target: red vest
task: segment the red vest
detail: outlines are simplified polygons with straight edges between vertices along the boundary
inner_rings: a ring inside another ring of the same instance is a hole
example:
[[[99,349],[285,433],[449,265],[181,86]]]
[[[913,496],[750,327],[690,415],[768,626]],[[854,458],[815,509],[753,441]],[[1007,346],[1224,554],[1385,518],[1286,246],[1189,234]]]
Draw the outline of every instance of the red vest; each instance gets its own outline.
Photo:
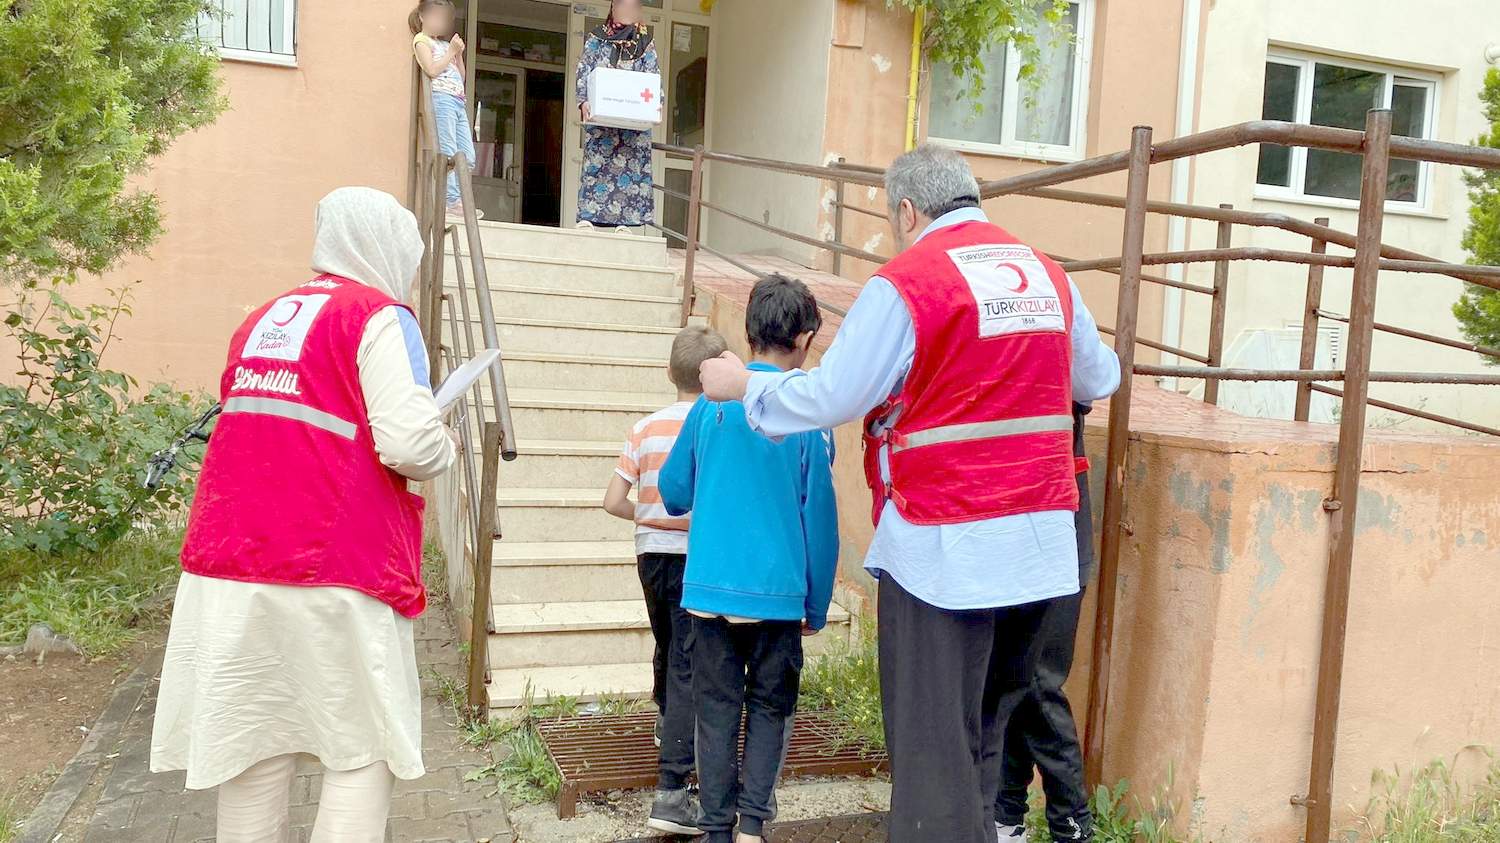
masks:
[[[1066,274],[1059,266],[995,225],[967,221],[934,231],[876,272],[890,281],[905,301],[915,328],[915,356],[900,392],[870,413],[865,422],[865,468],[874,496],[874,517],[877,522],[887,498],[910,523],[927,525],[959,523],[1034,511],[1078,509],[1071,435],[1071,342],[1073,303]],[[888,446],[889,484],[882,479],[879,455]]]
[[[382,465],[376,452],[359,379],[357,352],[367,321],[377,310],[400,303],[375,289],[352,280],[324,274],[252,312],[234,335],[220,389],[223,408],[207,449],[181,555],[184,571],[203,576],[271,584],[349,587],[381,600],[409,618],[419,615],[426,605],[420,572],[422,499],[408,491],[406,479]]]

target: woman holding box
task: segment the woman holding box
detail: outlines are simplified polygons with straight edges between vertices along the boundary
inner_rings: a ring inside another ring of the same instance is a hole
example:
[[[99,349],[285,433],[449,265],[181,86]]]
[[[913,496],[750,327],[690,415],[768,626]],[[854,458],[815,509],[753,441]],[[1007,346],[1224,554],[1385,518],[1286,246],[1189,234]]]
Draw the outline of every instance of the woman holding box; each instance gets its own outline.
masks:
[[[648,73],[659,73],[658,55],[651,34],[642,20],[641,0],[613,0],[607,20],[589,33],[576,71],[576,94],[586,134],[578,207],[578,228],[615,227],[621,232],[653,222],[654,202],[651,167],[652,139],[650,131],[587,125],[592,118],[587,101],[588,77],[599,66]]]

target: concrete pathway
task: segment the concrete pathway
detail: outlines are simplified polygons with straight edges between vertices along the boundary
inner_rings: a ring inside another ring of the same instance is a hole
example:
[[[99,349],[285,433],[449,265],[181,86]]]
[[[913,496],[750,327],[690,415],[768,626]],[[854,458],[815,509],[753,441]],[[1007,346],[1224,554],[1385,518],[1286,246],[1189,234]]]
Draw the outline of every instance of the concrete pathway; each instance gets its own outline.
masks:
[[[425,843],[435,841],[510,843],[514,840],[501,796],[490,796],[495,789],[493,777],[483,782],[464,782],[465,775],[490,763],[489,755],[464,747],[452,713],[432,673],[434,669],[461,683],[463,665],[443,608],[434,605],[417,623],[417,647],[423,687],[423,748],[427,774],[419,780],[397,782],[386,839],[395,843]],[[58,840],[169,843],[197,843],[214,840],[216,791],[185,791],[183,773],[153,775],[148,766],[152,714],[155,708],[158,670],[152,670],[135,705],[129,709],[114,746],[107,750],[89,791],[97,793],[97,800],[80,799]],[[293,788],[291,813],[296,843],[307,841],[315,818],[322,777],[318,764],[308,759],[300,766]]]

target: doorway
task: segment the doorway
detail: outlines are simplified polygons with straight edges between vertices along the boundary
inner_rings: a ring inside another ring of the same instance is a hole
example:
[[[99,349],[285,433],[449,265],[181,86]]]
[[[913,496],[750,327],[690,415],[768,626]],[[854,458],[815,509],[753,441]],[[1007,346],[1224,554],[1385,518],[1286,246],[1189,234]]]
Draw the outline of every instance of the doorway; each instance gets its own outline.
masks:
[[[583,133],[576,103],[576,67],[587,33],[602,23],[609,11],[608,0],[471,0],[460,4],[459,26],[475,55],[467,82],[474,94],[471,106],[476,139],[475,193],[486,219],[546,226],[571,226],[576,217]],[[712,21],[701,0],[645,0],[646,21],[656,43],[668,107],[662,124],[653,131],[654,141],[689,146],[710,143]],[[684,195],[690,189],[691,161],[656,155],[653,164],[653,180]],[[686,230],[687,202],[657,193],[657,222],[678,233]]]

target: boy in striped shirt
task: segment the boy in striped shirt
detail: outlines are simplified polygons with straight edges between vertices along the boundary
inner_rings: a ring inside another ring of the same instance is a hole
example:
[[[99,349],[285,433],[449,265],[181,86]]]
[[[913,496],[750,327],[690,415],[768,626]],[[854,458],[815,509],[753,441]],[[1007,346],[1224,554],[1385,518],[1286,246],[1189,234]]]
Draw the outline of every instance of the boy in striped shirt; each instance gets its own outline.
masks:
[[[648,823],[651,828],[673,834],[698,835],[697,810],[688,799],[687,780],[694,767],[694,717],[691,682],[691,654],[685,649],[693,620],[681,607],[690,518],[670,516],[663,505],[657,478],[673,448],[687,414],[701,394],[699,364],[726,351],[725,339],[710,328],[690,325],[678,333],[672,345],[668,375],[678,392],[676,402],[634,424],[604,498],[604,508],[612,515],[634,522],[638,569],[655,643],[653,696],[659,712],[656,723],[656,740],[660,748],[658,790]],[[637,492],[635,504],[627,497],[633,486]]]

